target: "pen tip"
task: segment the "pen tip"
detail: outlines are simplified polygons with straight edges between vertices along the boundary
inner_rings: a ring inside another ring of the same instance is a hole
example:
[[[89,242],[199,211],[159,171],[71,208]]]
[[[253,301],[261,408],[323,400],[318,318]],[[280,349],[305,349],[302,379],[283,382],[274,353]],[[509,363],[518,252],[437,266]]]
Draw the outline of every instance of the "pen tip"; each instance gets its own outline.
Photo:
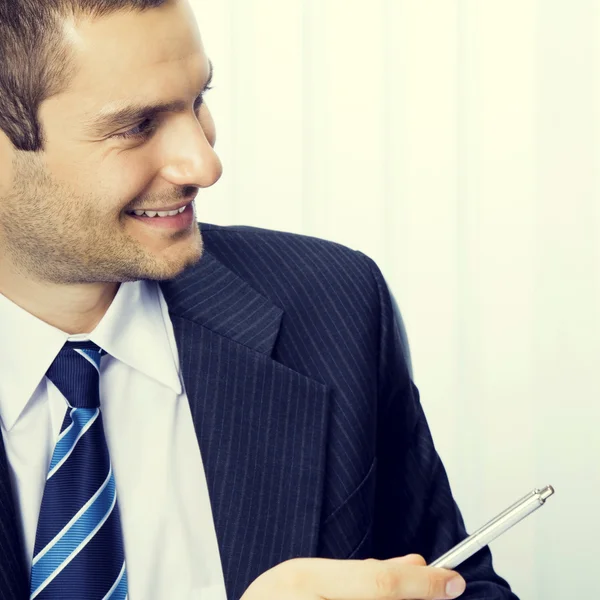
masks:
[[[541,490],[540,490],[540,498],[543,502],[544,501],[548,498],[555,493],[553,486],[549,485]]]

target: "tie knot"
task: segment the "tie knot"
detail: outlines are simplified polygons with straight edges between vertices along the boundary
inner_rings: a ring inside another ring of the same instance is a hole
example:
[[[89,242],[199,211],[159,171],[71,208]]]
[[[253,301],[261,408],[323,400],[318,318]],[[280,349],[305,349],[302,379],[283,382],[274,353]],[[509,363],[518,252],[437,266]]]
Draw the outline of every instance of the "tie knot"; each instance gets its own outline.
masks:
[[[94,343],[88,342],[66,342],[45,375],[52,381],[65,397],[70,405],[75,408],[98,408],[100,404],[99,389],[99,375],[101,358],[106,352]]]

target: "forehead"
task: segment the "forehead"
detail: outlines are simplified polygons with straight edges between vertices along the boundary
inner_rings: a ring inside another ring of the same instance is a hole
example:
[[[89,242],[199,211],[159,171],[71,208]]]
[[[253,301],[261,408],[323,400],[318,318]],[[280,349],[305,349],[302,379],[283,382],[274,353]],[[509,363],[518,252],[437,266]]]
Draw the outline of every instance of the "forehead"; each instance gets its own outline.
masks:
[[[120,11],[99,19],[65,23],[65,34],[72,49],[77,71],[62,99],[73,104],[72,108],[79,114],[93,112],[126,101],[169,100],[164,95],[166,89],[171,96],[180,98],[197,90],[202,79],[208,72],[208,62],[194,15],[188,3],[183,1],[175,1],[144,12],[134,11]]]

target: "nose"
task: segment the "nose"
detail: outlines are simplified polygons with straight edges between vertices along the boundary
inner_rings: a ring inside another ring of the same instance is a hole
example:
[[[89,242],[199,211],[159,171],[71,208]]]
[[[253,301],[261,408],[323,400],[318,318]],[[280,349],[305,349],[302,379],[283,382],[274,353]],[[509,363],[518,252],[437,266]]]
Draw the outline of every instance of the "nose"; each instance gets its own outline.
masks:
[[[167,142],[167,150],[162,174],[165,179],[177,186],[194,186],[204,188],[214,185],[221,177],[223,170],[222,164],[200,123],[183,119],[179,126],[175,129]]]

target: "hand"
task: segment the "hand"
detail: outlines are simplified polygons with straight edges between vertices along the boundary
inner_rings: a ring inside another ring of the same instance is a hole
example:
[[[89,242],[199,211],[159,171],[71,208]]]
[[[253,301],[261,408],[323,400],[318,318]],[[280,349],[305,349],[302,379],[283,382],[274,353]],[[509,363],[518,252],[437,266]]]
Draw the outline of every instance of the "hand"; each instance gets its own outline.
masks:
[[[465,589],[465,580],[455,571],[426,566],[425,560],[419,555],[408,556],[386,560],[337,560],[317,558],[299,558],[286,561],[265,572],[252,583],[240,600],[440,600],[459,597]],[[447,587],[451,581],[453,586]]]

